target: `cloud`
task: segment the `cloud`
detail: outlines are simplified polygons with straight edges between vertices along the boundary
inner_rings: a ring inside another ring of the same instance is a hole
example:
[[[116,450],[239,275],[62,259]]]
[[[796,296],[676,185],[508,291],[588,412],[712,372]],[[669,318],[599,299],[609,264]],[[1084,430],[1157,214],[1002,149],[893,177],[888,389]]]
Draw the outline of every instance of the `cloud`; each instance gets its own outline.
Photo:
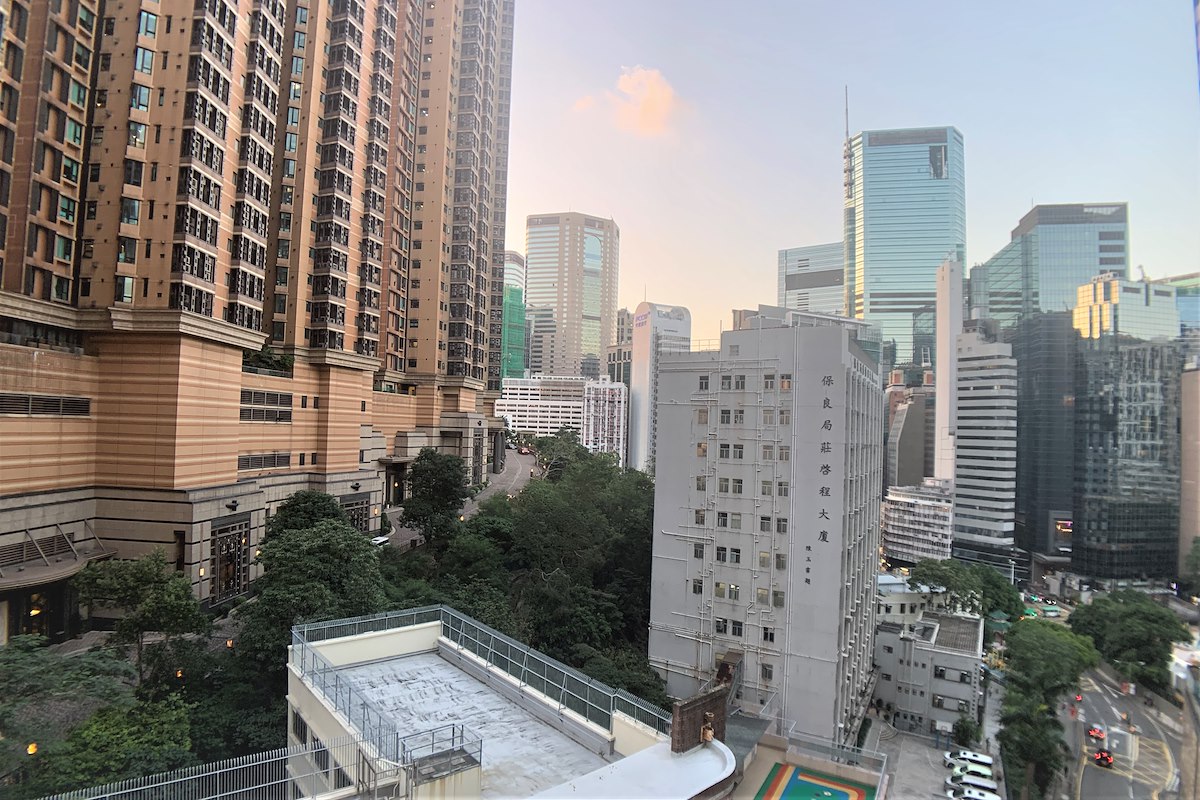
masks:
[[[613,124],[620,130],[644,137],[658,137],[669,133],[675,120],[683,108],[683,103],[674,89],[659,70],[638,66],[624,69],[622,75],[618,78],[615,90],[606,90],[603,94],[604,104]],[[573,110],[577,112],[589,111],[598,103],[594,95],[585,95],[574,102]]]

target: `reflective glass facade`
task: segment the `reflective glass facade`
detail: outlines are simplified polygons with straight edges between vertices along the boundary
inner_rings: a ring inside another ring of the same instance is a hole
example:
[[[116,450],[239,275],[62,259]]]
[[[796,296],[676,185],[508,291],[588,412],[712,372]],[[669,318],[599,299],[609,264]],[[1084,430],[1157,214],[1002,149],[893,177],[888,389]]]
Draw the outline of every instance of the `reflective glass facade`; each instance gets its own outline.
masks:
[[[1123,203],[1077,204],[1036,206],[1024,216],[1012,233],[1012,241],[985,263],[974,267],[971,272],[969,304],[976,316],[986,316],[997,321],[1003,329],[1034,313],[1068,311],[1075,306],[1077,288],[1103,273],[1116,273],[1124,278],[1128,273],[1128,249],[1127,206]]]
[[[504,279],[502,307],[501,372],[503,378],[517,378],[524,377],[527,366],[527,319],[525,301],[526,272],[524,257],[519,253],[507,250],[504,254]]]
[[[839,315],[844,315],[844,244],[840,242],[778,250],[778,306],[789,309]]]
[[[936,275],[939,265],[952,253],[961,262],[965,248],[965,189],[963,137],[952,127],[933,128],[862,132],[848,141],[845,148],[844,246],[846,311],[850,316],[875,322],[882,330],[883,342],[896,342],[896,364],[914,360],[913,314],[936,299]]]
[[[1076,304],[1073,312],[1074,326],[1083,338],[1095,339],[1105,335],[1117,334],[1148,341],[1177,339],[1181,331],[1174,287],[1165,285],[1103,277],[1095,279],[1085,285],[1078,287]]]
[[[1175,343],[1150,343],[1107,334],[1097,339],[1081,339],[1077,364],[1075,446],[1074,539],[1072,571],[1093,579],[1164,578],[1174,576],[1178,531],[1180,471],[1179,402],[1180,357]]]

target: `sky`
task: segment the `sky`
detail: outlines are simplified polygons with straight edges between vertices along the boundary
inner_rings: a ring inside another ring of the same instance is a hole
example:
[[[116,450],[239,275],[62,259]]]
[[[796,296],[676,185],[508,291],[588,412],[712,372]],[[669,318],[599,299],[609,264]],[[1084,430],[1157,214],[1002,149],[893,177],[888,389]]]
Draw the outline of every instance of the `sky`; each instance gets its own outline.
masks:
[[[744,0],[734,3],[705,0],[516,0],[506,246],[524,252],[526,216],[572,210],[615,219],[621,231],[619,304],[630,309],[643,300],[689,307],[694,341],[716,339],[730,324],[730,309],[777,303],[777,250],[842,239],[842,146],[845,132],[844,93],[848,86],[850,131],[953,125],[965,135],[967,196],[967,264],[983,262],[1008,242],[1015,224],[1035,203],[1129,202],[1131,264],[1153,277],[1200,271],[1200,100],[1194,8],[1191,0],[1011,0],[1005,3],[913,0]]]

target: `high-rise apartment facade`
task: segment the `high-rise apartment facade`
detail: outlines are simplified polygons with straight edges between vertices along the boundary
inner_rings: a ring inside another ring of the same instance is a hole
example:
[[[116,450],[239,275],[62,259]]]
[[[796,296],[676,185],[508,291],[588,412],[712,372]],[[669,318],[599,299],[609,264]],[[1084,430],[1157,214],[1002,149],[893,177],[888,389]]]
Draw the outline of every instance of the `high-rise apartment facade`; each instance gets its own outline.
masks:
[[[935,301],[936,269],[948,256],[961,262],[965,256],[965,188],[963,136],[954,127],[865,131],[846,141],[844,152],[844,184],[845,314],[880,325],[885,343],[896,343],[895,363],[922,363],[914,352],[913,314]]]
[[[527,269],[527,302],[533,322],[530,369],[533,373],[598,377],[606,360],[607,349],[614,341],[616,316],[619,260],[619,230],[615,222],[575,212],[530,216],[527,221],[526,265]]]
[[[659,362],[664,352],[689,350],[691,341],[691,319],[689,310],[680,306],[669,306],[644,302],[635,309],[632,324],[628,467],[654,473],[655,443],[657,429],[658,382]]]
[[[953,483],[928,477],[919,484],[889,487],[882,506],[882,543],[884,555],[891,566],[911,566],[924,559],[946,560],[950,558],[953,529]]]
[[[1010,243],[984,263],[971,269],[969,303],[973,316],[993,319],[1003,330],[1034,313],[1070,311],[1075,305],[1077,288],[1100,274],[1113,272],[1124,278],[1128,273],[1128,209],[1125,203],[1038,205],[1027,213],[1012,232]]]
[[[537,437],[553,436],[563,429],[575,430],[581,444],[592,452],[614,453],[621,461],[625,459],[628,391],[624,384],[575,376],[537,376],[532,378],[506,379],[503,383],[501,398],[496,401],[496,414],[505,418],[509,429],[517,433]]]
[[[622,308],[617,311],[616,334],[615,341],[607,347],[607,374],[611,381],[624,383],[630,387],[632,378],[631,373],[632,369],[633,315],[627,308]]]
[[[844,274],[844,244],[840,242],[830,243],[778,250],[777,272],[778,276],[778,306],[795,310],[819,313],[842,315],[845,307]]]
[[[8,231],[34,229],[24,247],[8,236],[0,295],[0,363],[7,380],[0,418],[0,544],[24,578],[0,583],[14,633],[30,629],[29,619],[53,619],[50,636],[69,630],[70,601],[60,590],[82,564],[73,543],[100,541],[100,551],[130,558],[160,547],[206,603],[221,604],[247,591],[256,569],[251,562],[268,514],[294,490],[315,488],[335,495],[360,531],[377,530],[384,503],[402,502],[405,471],[423,444],[464,456],[476,481],[502,442],[503,427],[480,407],[490,357],[488,276],[503,230],[502,151],[507,147],[506,59],[511,59],[512,2],[214,0],[176,9],[147,2],[94,10],[86,1],[61,12],[18,0],[5,39],[29,44],[5,62],[3,96],[36,110],[7,118],[30,131],[29,157],[12,162]],[[470,235],[473,253],[452,249]]]
[[[502,378],[524,377],[527,365],[527,324],[525,298],[526,275],[524,257],[519,253],[507,250],[504,254],[504,263],[502,303],[502,321],[501,368]]]
[[[828,316],[784,312],[783,320],[754,315],[740,328],[722,333],[720,350],[660,355],[656,486],[649,651],[651,666],[666,678],[669,693],[685,697],[714,677],[720,664],[741,666],[739,706],[745,711],[819,737],[854,742],[871,690],[882,465],[883,396],[877,362],[855,340],[864,324]]]
[[[957,339],[957,392],[956,403],[954,497],[954,558],[988,564],[999,568],[1012,580],[1014,573],[1010,569],[1015,539],[1015,510],[1017,423],[1017,361],[1012,357],[1010,345],[996,341],[974,324]]]

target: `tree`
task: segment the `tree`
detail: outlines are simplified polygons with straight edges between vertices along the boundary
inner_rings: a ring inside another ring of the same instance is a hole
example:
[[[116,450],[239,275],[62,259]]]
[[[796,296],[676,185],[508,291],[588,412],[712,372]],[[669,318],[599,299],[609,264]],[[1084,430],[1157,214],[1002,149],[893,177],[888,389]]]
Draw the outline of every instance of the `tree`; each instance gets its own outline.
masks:
[[[979,612],[983,588],[977,574],[961,562],[953,560],[923,559],[910,570],[909,581],[910,586],[924,586],[935,592],[945,592],[947,606],[958,607],[965,611]]]
[[[979,613],[985,617],[996,611],[1004,612],[1011,620],[1020,619],[1024,612],[1024,605],[1020,593],[1012,583],[996,570],[984,564],[974,564],[969,568],[971,573],[979,583],[981,588],[981,601]]]
[[[38,751],[30,763],[27,780],[22,785],[20,795],[35,797],[169,771],[199,763],[190,750],[188,707],[178,698],[172,697],[162,701],[112,705],[102,709],[77,728],[62,742]]]
[[[1180,578],[1187,588],[1193,594],[1200,590],[1200,536],[1193,539],[1184,563],[1184,568]]]
[[[1006,770],[1010,784],[1020,783],[1021,800],[1029,800],[1032,786],[1036,784],[1044,793],[1053,775],[1062,767],[1067,750],[1062,734],[1062,726],[1054,712],[1054,706],[1046,704],[1036,697],[1031,697],[1020,692],[1010,692],[1006,695],[1001,717],[1001,730],[998,736],[1008,762],[1015,764],[1017,769]],[[1022,775],[1022,780],[1014,780],[1016,775]]]
[[[572,429],[562,428],[552,437],[542,437],[534,440],[539,463],[543,468],[547,481],[558,482],[570,466],[587,458],[590,454],[579,442],[578,433]]]
[[[1123,675],[1132,681],[1160,690],[1169,689],[1171,684],[1168,667],[1174,642],[1190,640],[1189,632],[1170,610],[1154,602],[1148,595],[1133,590],[1120,590],[1075,609],[1068,621],[1072,631],[1091,638],[1099,652]]]
[[[409,471],[409,496],[405,499],[402,520],[403,525],[420,531],[428,543],[443,538],[453,529],[455,520],[467,499],[472,495],[468,485],[466,468],[462,459],[453,455],[440,453],[432,448],[423,448]]]
[[[13,636],[0,650],[0,779],[29,761],[25,749],[29,743],[37,743],[40,749],[53,747],[98,709],[129,696],[134,670],[128,662],[108,652],[89,652],[71,656],[61,655],[49,649],[45,638],[33,636]]]
[[[90,563],[73,579],[83,604],[116,610],[121,615],[116,625],[114,638],[117,643],[133,646],[139,683],[143,676],[143,661],[147,636],[152,633],[162,633],[168,641],[187,634],[207,634],[211,626],[209,619],[202,611],[186,576],[169,569],[161,550],[156,551],[135,561],[111,560]]]
[[[953,725],[952,731],[952,735],[954,743],[961,747],[968,748],[972,747],[978,740],[980,731],[980,726],[974,719],[964,714],[959,717]]]
[[[503,555],[499,547],[490,539],[478,534],[466,531],[457,534],[450,542],[441,560],[441,568],[447,571],[463,582],[479,582],[490,583],[498,587],[507,587],[509,580],[509,576],[503,565]]]
[[[336,498],[326,493],[312,490],[303,490],[294,493],[278,507],[267,523],[265,540],[285,531],[307,529],[325,520],[335,520],[349,524],[349,520],[344,510]]]
[[[258,560],[264,566],[264,573],[256,582],[257,597],[237,610],[243,626],[237,638],[237,649],[266,670],[281,677],[286,664],[286,653],[292,626],[300,622],[334,619],[380,612],[387,605],[379,564],[378,548],[349,524],[327,519],[307,529],[282,531],[263,544]]]

